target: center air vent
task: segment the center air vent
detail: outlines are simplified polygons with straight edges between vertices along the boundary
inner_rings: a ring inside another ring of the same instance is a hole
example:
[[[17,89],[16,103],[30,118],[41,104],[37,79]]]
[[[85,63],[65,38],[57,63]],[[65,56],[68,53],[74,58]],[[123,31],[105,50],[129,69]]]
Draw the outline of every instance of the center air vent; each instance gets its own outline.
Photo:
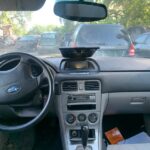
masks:
[[[77,82],[64,82],[62,86],[64,92],[65,91],[77,91],[78,87],[77,86]]]
[[[99,82],[97,81],[86,81],[85,84],[85,90],[89,91],[98,90],[99,90]]]

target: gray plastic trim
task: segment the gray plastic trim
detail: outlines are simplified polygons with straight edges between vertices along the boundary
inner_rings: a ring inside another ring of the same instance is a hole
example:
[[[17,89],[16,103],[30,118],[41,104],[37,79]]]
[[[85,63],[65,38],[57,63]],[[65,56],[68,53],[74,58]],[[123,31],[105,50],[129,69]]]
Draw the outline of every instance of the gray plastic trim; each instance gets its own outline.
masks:
[[[108,94],[109,98],[108,104],[105,113],[105,115],[123,114],[131,114],[140,113],[144,114],[150,113],[150,92],[119,92],[117,93],[110,93]]]
[[[91,73],[89,71],[89,73],[63,74],[58,74],[55,76],[55,80],[60,83],[61,81],[68,80],[100,80],[102,85],[102,93],[107,93],[126,92],[149,92],[150,90],[150,72],[111,72]]]

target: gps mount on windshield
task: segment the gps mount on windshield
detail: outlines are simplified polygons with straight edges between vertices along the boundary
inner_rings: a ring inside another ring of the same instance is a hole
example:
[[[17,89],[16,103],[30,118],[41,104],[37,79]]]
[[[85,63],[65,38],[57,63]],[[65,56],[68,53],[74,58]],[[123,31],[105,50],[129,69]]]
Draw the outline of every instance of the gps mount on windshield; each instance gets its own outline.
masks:
[[[99,47],[75,47],[73,48],[60,48],[60,51],[63,57],[67,58],[78,59],[82,59],[90,57],[92,57],[96,51],[97,49],[98,51]]]

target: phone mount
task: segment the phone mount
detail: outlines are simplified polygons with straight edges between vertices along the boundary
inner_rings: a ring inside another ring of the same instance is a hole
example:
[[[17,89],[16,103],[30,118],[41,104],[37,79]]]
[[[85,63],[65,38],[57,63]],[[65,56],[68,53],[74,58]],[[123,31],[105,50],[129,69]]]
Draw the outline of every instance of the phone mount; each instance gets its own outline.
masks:
[[[93,56],[97,49],[98,51],[99,47],[75,47],[73,48],[59,48],[60,51],[63,57],[73,59],[85,59]]]

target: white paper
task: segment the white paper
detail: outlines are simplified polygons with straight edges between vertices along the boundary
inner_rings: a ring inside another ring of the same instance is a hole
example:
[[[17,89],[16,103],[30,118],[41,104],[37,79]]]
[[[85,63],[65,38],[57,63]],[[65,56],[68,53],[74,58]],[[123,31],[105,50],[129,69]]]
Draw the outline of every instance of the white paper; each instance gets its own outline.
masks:
[[[149,144],[147,143],[145,144],[130,144],[116,145],[109,145],[107,148],[107,150],[150,150],[150,142]]]
[[[150,143],[150,137],[146,134],[148,133],[142,132],[132,137],[118,143],[119,145],[122,144],[139,144]]]

